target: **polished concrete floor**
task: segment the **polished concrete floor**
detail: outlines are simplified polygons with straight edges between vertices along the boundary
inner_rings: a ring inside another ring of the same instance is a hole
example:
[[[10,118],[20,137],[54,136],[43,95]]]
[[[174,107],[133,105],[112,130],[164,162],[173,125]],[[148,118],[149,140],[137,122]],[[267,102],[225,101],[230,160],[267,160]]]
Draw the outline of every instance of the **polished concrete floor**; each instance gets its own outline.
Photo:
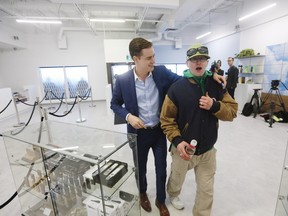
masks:
[[[219,137],[215,146],[217,149],[217,169],[215,179],[215,189],[212,216],[270,216],[274,215],[281,178],[287,142],[287,123],[274,123],[272,129],[259,115],[255,119],[252,117],[244,117],[239,113],[237,118],[232,122],[220,122]],[[105,101],[93,102],[94,108],[90,102],[81,103],[81,119],[85,118],[87,121],[80,123],[76,123],[80,115],[76,106],[71,114],[61,118],[54,117],[49,115],[48,119],[59,121],[85,125],[115,131],[126,132],[126,125],[114,125],[113,116],[107,109]],[[5,145],[1,136],[0,141],[0,206],[16,191],[6,152]],[[167,199],[166,202],[172,216],[185,216],[192,215],[192,210],[195,194],[195,184],[193,170],[187,174],[182,193],[180,197],[185,203],[185,209],[180,211],[173,208]],[[159,215],[158,210],[154,205],[155,195],[155,175],[154,171],[153,158],[150,153],[148,168],[149,187],[147,192],[152,204],[152,213],[147,213],[142,210],[141,215],[148,216]],[[0,216],[21,215],[20,205],[17,196],[13,201],[4,208],[0,210]],[[12,129],[17,122],[15,116],[0,120],[0,133]],[[20,113],[20,120],[26,122],[31,114],[30,110]],[[39,114],[36,110],[31,122],[37,122],[39,119]],[[168,154],[167,160],[168,162],[167,172],[169,175],[171,158]],[[64,108],[59,109],[63,112]]]

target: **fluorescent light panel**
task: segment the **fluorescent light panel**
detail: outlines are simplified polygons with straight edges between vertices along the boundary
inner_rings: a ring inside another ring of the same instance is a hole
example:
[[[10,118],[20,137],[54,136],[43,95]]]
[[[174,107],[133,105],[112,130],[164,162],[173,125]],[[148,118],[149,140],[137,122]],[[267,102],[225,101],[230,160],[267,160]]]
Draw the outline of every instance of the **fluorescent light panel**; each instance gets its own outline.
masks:
[[[98,18],[100,19],[96,18],[91,18],[90,21],[93,22],[106,22],[119,23],[123,23],[126,21],[123,19],[104,19]]]
[[[271,4],[263,8],[253,12],[240,18],[239,17],[239,21],[241,21],[255,15],[260,13],[277,5],[278,4],[275,3]]]
[[[35,20],[25,19],[27,20],[23,19],[16,19],[16,22],[21,23],[25,23],[40,24],[62,24],[62,22],[58,20]]]
[[[197,40],[202,38],[210,34],[211,34],[211,32],[207,32],[207,33],[201,35],[195,38],[197,39]]]

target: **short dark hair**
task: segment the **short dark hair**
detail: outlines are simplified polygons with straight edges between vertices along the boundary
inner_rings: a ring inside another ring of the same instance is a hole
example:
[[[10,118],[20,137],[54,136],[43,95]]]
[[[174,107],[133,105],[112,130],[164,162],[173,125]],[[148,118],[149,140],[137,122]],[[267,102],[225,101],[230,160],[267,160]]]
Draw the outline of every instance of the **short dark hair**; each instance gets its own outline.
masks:
[[[216,72],[216,70],[217,66],[213,63],[210,68],[209,70],[212,72]]]
[[[227,57],[229,58],[227,59],[231,58],[232,61],[234,61],[234,58],[232,57]]]
[[[139,37],[137,38],[132,39],[129,45],[129,52],[132,59],[134,55],[135,56],[139,56],[138,57],[142,55],[142,50],[148,48],[149,48],[153,46],[152,42],[149,41],[143,38]]]

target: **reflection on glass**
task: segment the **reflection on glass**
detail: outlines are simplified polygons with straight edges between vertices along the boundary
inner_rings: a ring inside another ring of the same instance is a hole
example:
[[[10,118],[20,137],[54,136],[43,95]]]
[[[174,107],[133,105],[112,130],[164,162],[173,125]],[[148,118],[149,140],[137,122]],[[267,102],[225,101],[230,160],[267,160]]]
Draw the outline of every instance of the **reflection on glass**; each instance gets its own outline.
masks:
[[[111,70],[112,68],[112,85],[114,88],[115,84],[115,83],[117,76],[126,72],[131,69],[131,66],[127,64],[120,64],[118,65],[112,65]]]
[[[69,95],[70,98],[74,98],[77,96],[77,92],[81,97],[87,96],[89,88],[88,81],[88,77],[87,66],[73,66],[69,67],[44,67],[46,68],[41,67],[40,70],[43,86],[44,94],[51,91],[51,94],[47,94],[46,100],[51,99],[57,99],[62,98],[63,94]]]
[[[49,99],[49,97],[52,99],[60,98],[64,91],[64,79],[65,81],[63,69],[62,67],[53,67],[51,68],[40,68],[41,78],[42,76],[42,81],[44,89],[44,93],[52,91],[54,93],[50,95],[47,95],[46,99]]]
[[[67,81],[70,97],[70,98],[74,98],[77,96],[77,92],[81,97],[88,96],[86,95],[89,88],[88,81],[87,66],[78,66],[76,67],[65,67],[65,69]]]
[[[187,66],[186,64],[177,64],[177,74],[181,76],[183,76],[183,71],[189,68]]]

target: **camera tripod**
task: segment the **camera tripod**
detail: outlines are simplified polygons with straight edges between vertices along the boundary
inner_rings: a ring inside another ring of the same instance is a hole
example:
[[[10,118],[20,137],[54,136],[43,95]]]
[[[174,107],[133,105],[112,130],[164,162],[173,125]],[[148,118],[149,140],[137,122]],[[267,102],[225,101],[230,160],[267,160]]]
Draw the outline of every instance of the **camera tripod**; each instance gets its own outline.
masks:
[[[262,102],[260,109],[263,106],[270,97],[272,94],[274,90],[276,94],[275,94],[278,99],[278,100],[280,103],[281,104],[277,106],[281,106],[285,114],[286,112],[286,111],[283,99],[282,100],[281,94],[278,88],[278,85],[272,85],[272,86],[267,94],[263,100],[263,104]],[[269,127],[272,127],[273,121],[273,117],[275,108],[277,104],[276,105],[275,101],[271,100],[269,108],[270,108],[269,117]]]

